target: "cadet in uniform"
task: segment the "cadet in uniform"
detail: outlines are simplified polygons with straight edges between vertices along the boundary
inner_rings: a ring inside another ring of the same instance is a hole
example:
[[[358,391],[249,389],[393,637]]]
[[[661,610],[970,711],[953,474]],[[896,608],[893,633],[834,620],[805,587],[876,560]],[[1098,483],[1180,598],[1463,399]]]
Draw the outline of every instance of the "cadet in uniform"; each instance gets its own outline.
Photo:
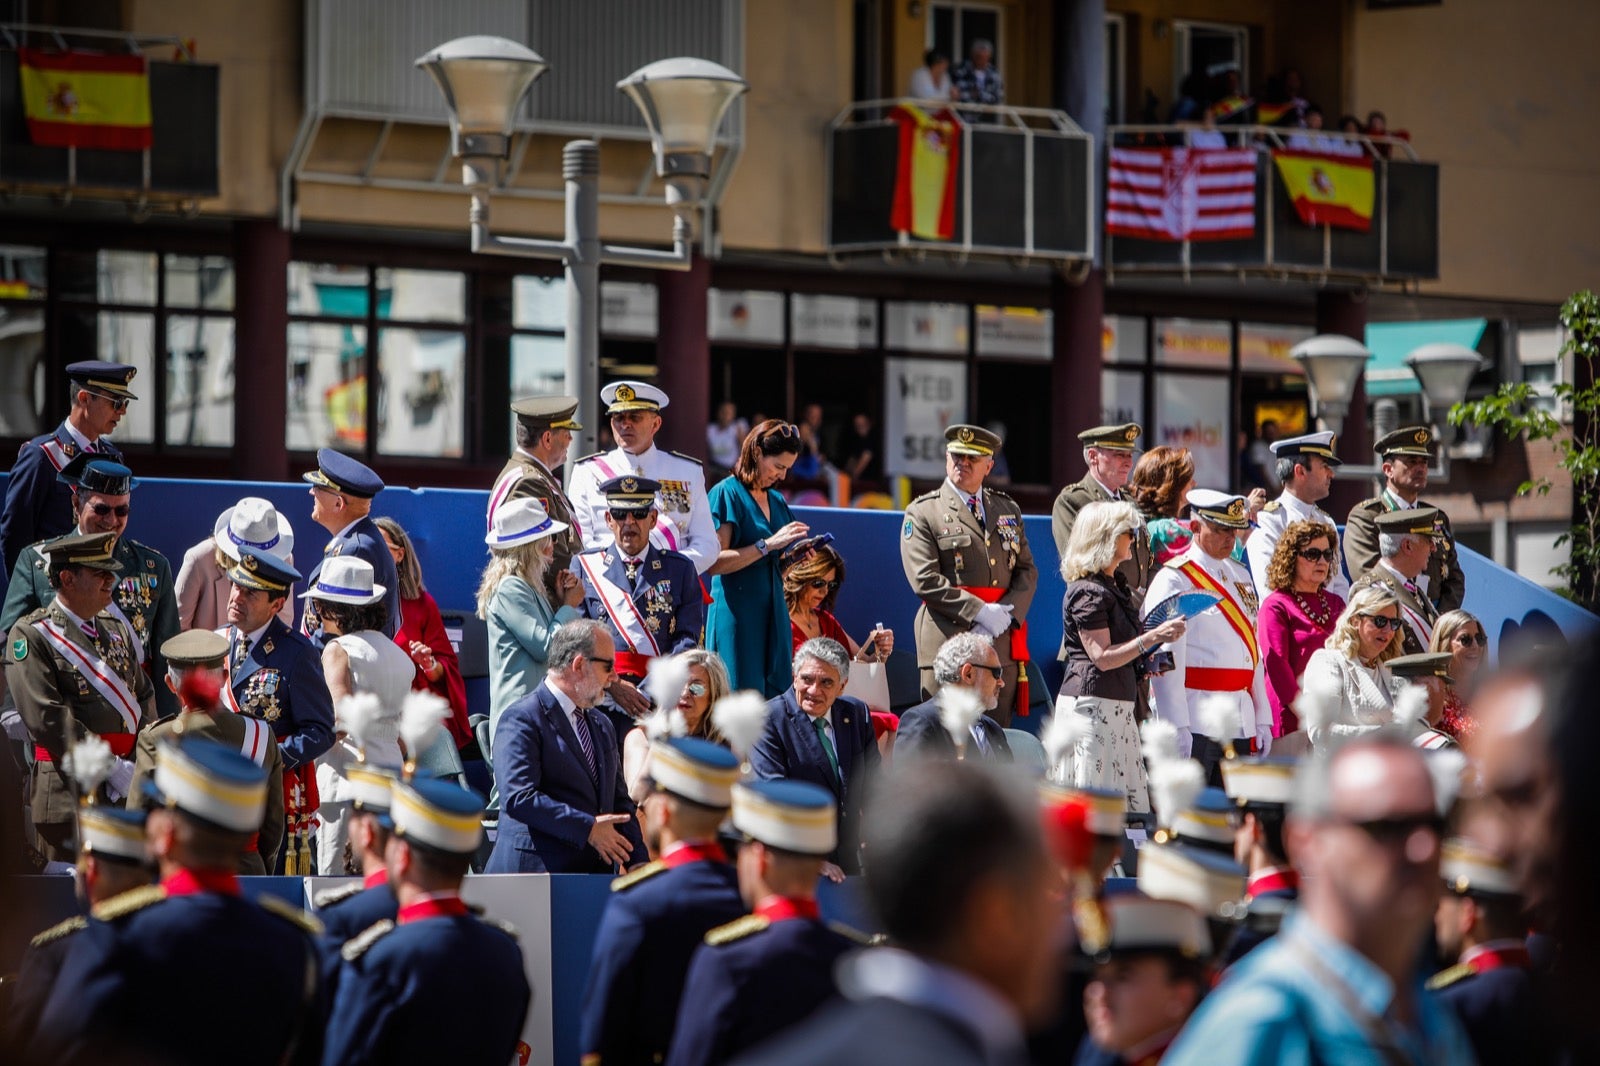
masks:
[[[121,565],[116,559],[114,533],[73,534],[42,545],[48,564],[45,576],[56,593],[49,603],[27,615],[10,629],[6,661],[8,686],[33,743],[32,819],[48,858],[68,860],[76,806],[74,787],[60,765],[69,745],[87,731],[104,737],[118,761],[101,797],[115,803],[123,799],[131,788],[135,735],[143,723],[154,718],[153,685],[135,657],[132,631],[106,611]]]
[[[557,602],[555,576],[568,568],[571,557],[584,548],[581,534],[574,522],[571,503],[554,471],[565,462],[574,431],[583,429],[575,417],[579,399],[568,396],[522,398],[509,405],[516,418],[516,446],[491,489],[487,510],[488,527],[492,532],[494,511],[504,502],[521,498],[536,498],[551,518],[567,527],[554,535],[555,556],[546,572],[546,583],[552,602]]]
[[[1203,789],[1187,807],[1171,813],[1158,808],[1156,812],[1161,826],[1153,836],[1158,842],[1177,841],[1189,846],[1233,856],[1235,851],[1235,825],[1237,818],[1231,801],[1223,789],[1209,786]]]
[[[1426,750],[1436,750],[1457,747],[1455,739],[1437,727],[1443,715],[1446,693],[1454,681],[1448,671],[1454,656],[1449,652],[1425,653],[1399,656],[1385,663],[1396,680],[1396,698],[1402,685],[1415,684],[1427,692],[1428,700],[1424,716],[1417,722],[1398,723],[1412,730],[1422,729],[1412,740],[1415,745]]]
[[[133,490],[138,484],[125,465],[81,452],[57,476],[72,487],[70,496],[77,533],[112,533],[118,536],[115,559],[123,566],[107,609],[133,633],[136,659],[155,682],[166,670],[159,650],[162,643],[179,631],[174,581],[168,560],[160,553],[125,536]],[[25,615],[48,603],[53,596],[39,544],[23,547],[7,589],[4,608],[0,612],[0,627],[7,630]],[[178,712],[174,695],[157,683],[156,696],[157,710],[164,716]]]
[[[272,871],[283,840],[285,822],[283,805],[282,758],[271,726],[258,718],[222,711],[220,699],[230,641],[224,636],[209,630],[189,630],[167,640],[161,650],[169,667],[161,683],[178,696],[182,710],[141,731],[136,747],[134,780],[129,799],[130,808],[141,803],[143,781],[154,773],[159,745],[176,736],[203,737],[243,753],[268,773],[268,792],[265,812],[257,833],[241,857],[238,874],[257,877]]]
[[[1256,517],[1256,527],[1246,542],[1249,564],[1258,598],[1263,599],[1272,591],[1267,580],[1267,571],[1279,539],[1289,524],[1303,520],[1316,521],[1335,530],[1334,550],[1338,551],[1337,522],[1316,504],[1329,494],[1336,470],[1342,463],[1335,453],[1335,435],[1330,430],[1272,442],[1270,447],[1278,462],[1277,474],[1284,487],[1281,494],[1263,507]],[[1325,590],[1345,600],[1349,598],[1350,582],[1339,565],[1333,565]]]
[[[1439,614],[1462,607],[1466,587],[1447,514],[1420,498],[1428,483],[1428,469],[1438,443],[1426,426],[1412,426],[1394,430],[1374,443],[1386,481],[1383,492],[1354,506],[1347,519],[1343,540],[1346,564],[1351,575],[1361,575],[1379,562],[1377,517],[1385,513],[1427,507],[1433,511],[1436,550],[1416,582]]]
[[[372,500],[385,486],[374,472],[355,459],[328,447],[317,452],[318,469],[301,475],[309,485],[314,504],[311,519],[332,535],[306,580],[313,585],[319,576],[323,557],[351,554],[372,565],[376,582],[386,590],[382,601],[387,615],[383,633],[392,639],[397,635],[401,615],[397,567],[378,526],[370,516]],[[301,628],[319,650],[323,642],[320,624],[315,617],[314,603],[308,601]]]
[[[1374,519],[1381,543],[1384,536],[1391,538],[1392,555],[1382,557],[1353,583],[1352,592],[1374,585],[1381,585],[1393,592],[1400,602],[1404,653],[1410,655],[1426,652],[1431,642],[1433,625],[1438,616],[1433,604],[1417,582],[1427,566],[1438,542],[1437,521],[1440,513],[1431,507],[1389,511]]]
[[[1230,759],[1221,764],[1227,794],[1239,810],[1233,855],[1247,870],[1245,890],[1246,911],[1235,934],[1223,952],[1223,963],[1230,966],[1274,934],[1299,895],[1299,874],[1289,862],[1283,837],[1286,812],[1292,796],[1296,761],[1284,758]]]
[[[946,429],[947,478],[939,488],[916,499],[906,508],[902,533],[901,554],[903,569],[914,593],[922,602],[915,619],[916,650],[924,699],[939,690],[933,667],[938,650],[950,636],[973,629],[993,638],[1004,672],[1001,699],[991,715],[1002,728],[1009,726],[1014,713],[1026,714],[1029,702],[1028,686],[1018,681],[1028,659],[1026,618],[1038,579],[1018,505],[1007,495],[983,485],[1001,443],[999,436],[981,427],[957,424]]]
[[[736,876],[716,836],[732,802],[730,793],[739,775],[738,760],[726,749],[698,738],[675,738],[654,742],[647,757],[650,788],[640,807],[646,844],[659,858],[611,882],[613,896],[600,920],[582,1010],[579,1032],[583,1066],[660,1063],[669,1048],[691,957],[707,933],[744,913]]]
[[[109,438],[134,396],[128,389],[137,369],[125,364],[100,361],[84,361],[66,365],[73,403],[65,421],[52,432],[35,437],[22,445],[12,469],[0,518],[0,546],[7,575],[13,571],[24,547],[71,531],[74,517],[68,493],[55,477],[72,459],[85,452],[120,463],[124,456]]]
[[[1078,434],[1089,471],[1081,480],[1064,488],[1057,497],[1052,508],[1052,532],[1059,556],[1064,556],[1078,513],[1089,503],[1121,500],[1133,466],[1134,453],[1142,430],[1136,422],[1121,425],[1093,427]],[[1119,567],[1136,602],[1142,599],[1154,561],[1147,537],[1135,537],[1133,544],[1133,556]]]
[[[834,802],[827,790],[804,782],[765,780],[741,783],[733,787],[732,825],[744,840],[738,858],[738,889],[752,913],[710,931],[689,966],[668,1061],[677,1066],[707,1066],[724,1063],[804,1020],[837,995],[833,979],[834,965],[841,956],[870,942],[864,935],[821,919],[816,894],[821,866],[836,845]]]
[[[146,827],[149,850],[159,866],[161,884],[130,892],[102,906],[69,955],[43,1013],[32,1050],[40,1062],[122,1062],[276,1064],[292,1061],[298,1047],[317,1041],[319,980],[312,938],[315,922],[270,894],[253,901],[242,896],[235,870],[248,840],[261,824],[268,790],[265,771],[239,752],[200,738],[181,738],[162,747],[155,773],[144,787],[152,805]]]
[[[460,896],[461,884],[481,838],[483,805],[476,794],[444,780],[414,780],[393,785],[387,863],[398,906],[396,919],[378,922],[344,945],[322,1061],[327,1066],[419,1062],[500,1064],[518,1061],[520,1038],[531,995],[514,929],[474,915]]]
[[[604,520],[608,505],[601,484],[627,474],[659,483],[656,525],[650,539],[657,548],[684,553],[702,575],[716,561],[721,549],[711,517],[701,461],[686,455],[658,450],[653,442],[662,422],[660,411],[669,405],[664,391],[639,381],[626,381],[609,384],[601,391],[618,448],[577,460],[568,481],[573,516],[586,548],[606,547],[613,537]]]
[[[314,900],[317,916],[324,926],[324,941],[336,948],[379,921],[397,917],[398,904],[389,883],[385,856],[389,835],[385,820],[391,810],[393,785],[396,778],[392,771],[363,763],[351,763],[344,771],[351,798],[350,846],[360,867],[363,880],[319,894]]]

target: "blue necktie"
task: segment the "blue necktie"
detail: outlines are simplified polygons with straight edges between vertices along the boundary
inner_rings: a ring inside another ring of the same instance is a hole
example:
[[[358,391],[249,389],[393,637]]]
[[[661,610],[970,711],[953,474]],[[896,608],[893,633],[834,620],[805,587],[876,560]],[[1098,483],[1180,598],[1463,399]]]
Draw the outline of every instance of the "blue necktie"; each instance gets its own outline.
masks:
[[[575,712],[572,719],[574,728],[590,777],[598,785],[598,770],[591,736],[586,717],[580,709]]]

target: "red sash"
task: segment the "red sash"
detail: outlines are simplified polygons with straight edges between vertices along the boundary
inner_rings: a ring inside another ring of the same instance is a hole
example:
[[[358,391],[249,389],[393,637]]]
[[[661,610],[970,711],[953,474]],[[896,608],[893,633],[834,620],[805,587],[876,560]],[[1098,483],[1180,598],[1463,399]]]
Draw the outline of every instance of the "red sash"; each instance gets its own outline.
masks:
[[[112,753],[119,757],[128,757],[134,750],[138,735],[134,733],[103,733],[98,735],[107,743]],[[40,745],[35,745],[34,754],[37,762],[53,762],[53,758],[47,749]]]
[[[1018,665],[1016,715],[1022,717],[1029,716],[1030,696],[1027,663],[1031,661],[1027,641],[1027,623],[1025,618],[1018,618],[1009,633],[1009,655]],[[987,604],[998,603],[1008,589],[991,586],[956,586],[962,591],[969,593]]]
[[[818,919],[820,914],[819,905],[815,899],[804,899],[775,895],[770,895],[761,900],[755,907],[753,913],[758,916],[773,922],[796,919]]]
[[[1218,668],[1190,667],[1185,670],[1185,688],[1193,690],[1227,692],[1246,692],[1251,689],[1255,675],[1253,670],[1238,668]]]
[[[1189,560],[1179,565],[1179,569],[1197,588],[1217,594],[1222,597],[1217,607],[1244,643],[1249,652],[1253,668],[1261,662],[1261,656],[1253,625],[1248,616],[1226,587],[1217,581],[1195,561]]]
[[[32,625],[57,652],[75,668],[83,679],[103,696],[122,717],[128,733],[138,732],[142,710],[136,697],[119,675],[107,664],[67,638],[65,633],[49,618],[41,618]]]
[[[642,657],[645,662],[660,654],[660,650],[630,594],[605,576],[596,563],[604,556],[585,553],[575,557],[594,588],[612,626],[628,644],[626,651]],[[616,668],[619,673],[623,672],[623,649],[619,648]]]

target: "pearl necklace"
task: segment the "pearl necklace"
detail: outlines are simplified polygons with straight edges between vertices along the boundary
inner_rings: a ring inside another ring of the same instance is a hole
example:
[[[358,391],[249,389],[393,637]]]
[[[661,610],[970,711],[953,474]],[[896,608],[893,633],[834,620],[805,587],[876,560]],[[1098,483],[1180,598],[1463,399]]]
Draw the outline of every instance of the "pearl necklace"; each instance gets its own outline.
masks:
[[[1319,607],[1315,610],[1298,590],[1290,589],[1291,594],[1300,608],[1319,629],[1327,629],[1332,617],[1332,610],[1325,593],[1319,589],[1317,593]]]

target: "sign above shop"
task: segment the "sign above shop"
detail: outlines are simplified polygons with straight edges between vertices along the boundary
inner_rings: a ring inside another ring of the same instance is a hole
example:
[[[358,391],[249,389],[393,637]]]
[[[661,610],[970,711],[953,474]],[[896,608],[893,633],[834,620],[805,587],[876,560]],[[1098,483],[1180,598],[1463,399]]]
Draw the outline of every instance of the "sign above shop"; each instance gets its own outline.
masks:
[[[841,296],[793,294],[790,299],[791,329],[792,340],[795,345],[856,350],[877,348],[878,320],[876,301]]]
[[[784,340],[784,295],[776,292],[711,289],[708,294],[708,336],[713,341],[727,343],[743,342],[781,345]]]
[[[887,474],[934,479],[945,477],[944,431],[949,425],[966,421],[967,367],[963,361],[890,357],[885,359],[885,467]]]

